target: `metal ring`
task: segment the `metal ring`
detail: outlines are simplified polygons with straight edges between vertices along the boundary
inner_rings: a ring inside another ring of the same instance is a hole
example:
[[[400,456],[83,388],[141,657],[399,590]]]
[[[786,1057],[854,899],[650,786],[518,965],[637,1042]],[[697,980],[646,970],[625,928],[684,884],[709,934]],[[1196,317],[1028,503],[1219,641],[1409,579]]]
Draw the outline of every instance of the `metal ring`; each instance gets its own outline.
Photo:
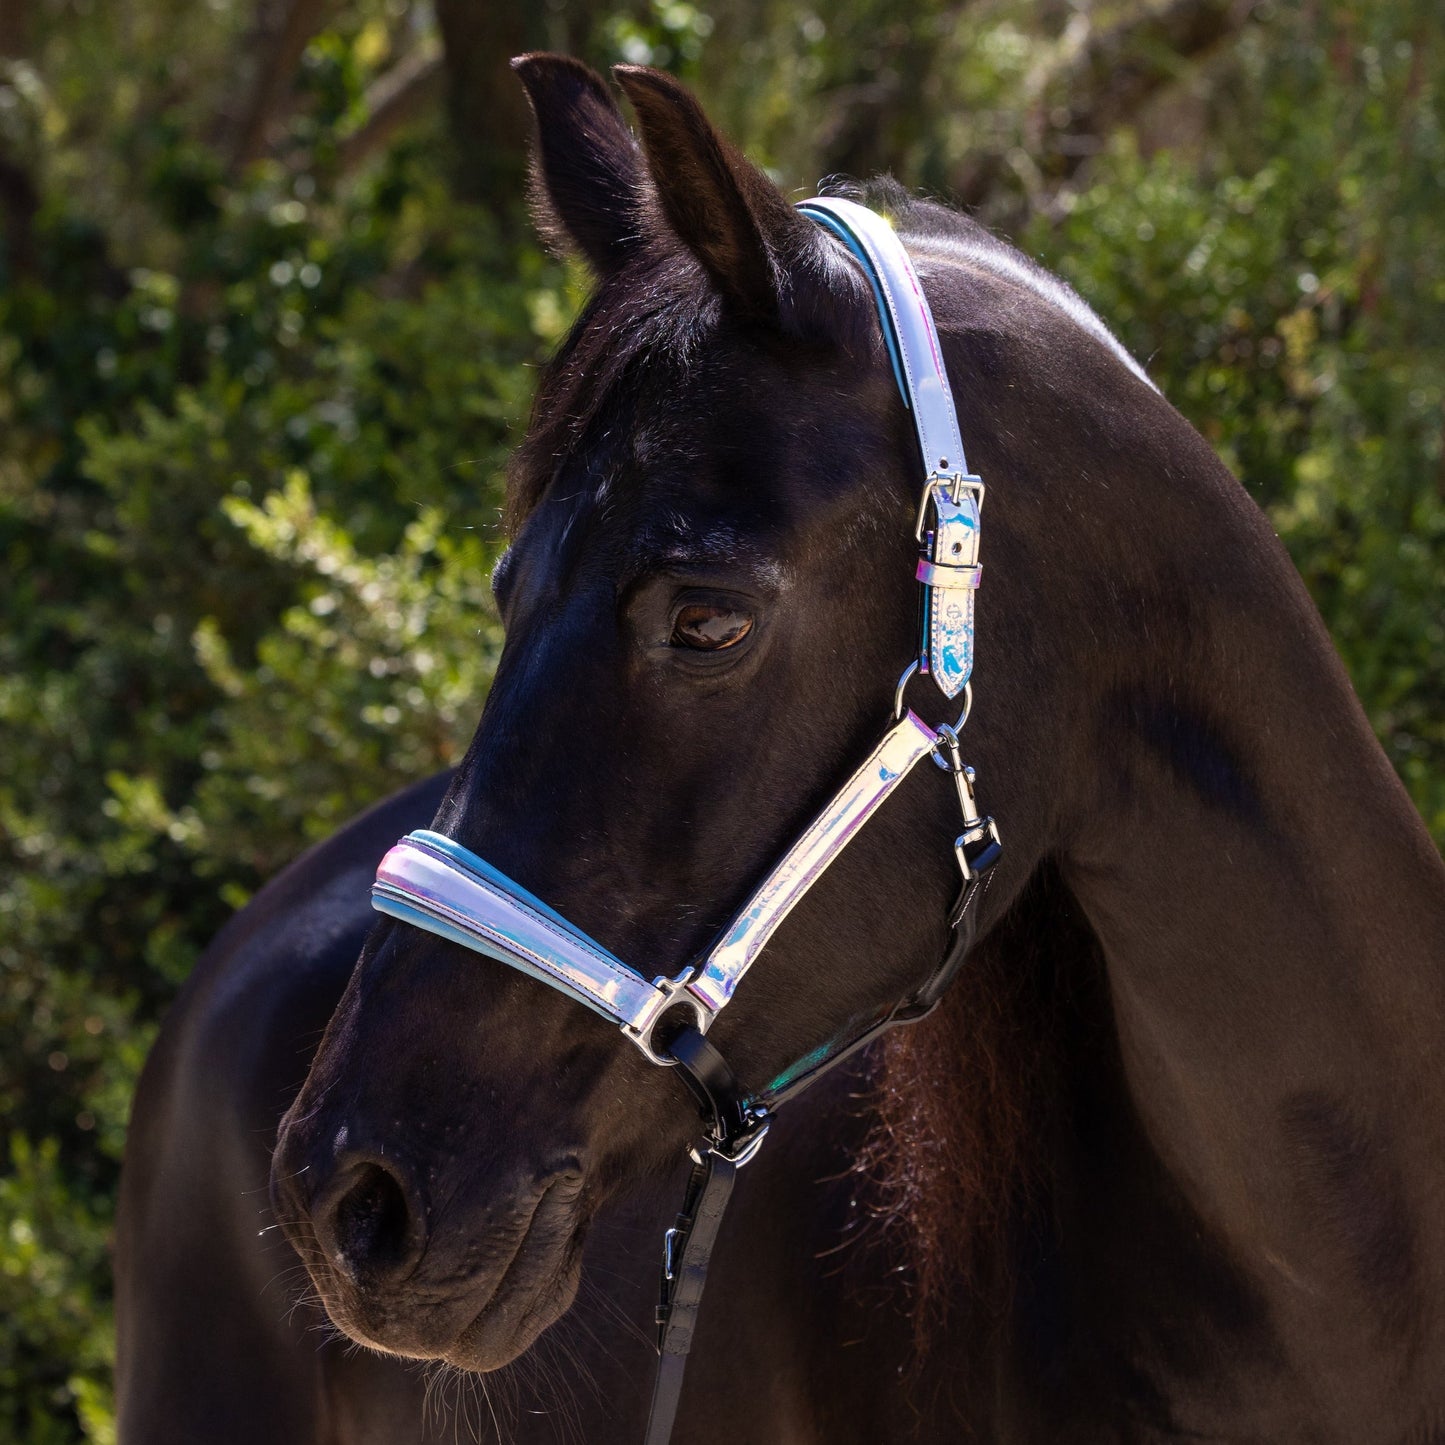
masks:
[[[907,667],[899,678],[895,691],[894,708],[894,722],[901,722],[905,713],[904,697],[907,684],[919,669],[921,664],[921,659],[915,658]]]
[[[905,711],[904,697],[908,683],[919,670],[921,666],[921,659],[913,659],[901,675],[895,689],[894,709],[893,716],[895,722],[901,722]],[[971,680],[964,685],[964,702],[963,711],[951,726],[951,730],[956,734],[962,731],[970,716],[973,698]]]
[[[971,681],[964,684],[964,708],[956,722],[951,725],[946,724],[939,728],[939,741],[943,741],[945,732],[951,736],[955,744],[970,715],[972,704]],[[929,754],[934,765],[945,771],[953,772],[951,764],[941,758],[937,743]]]

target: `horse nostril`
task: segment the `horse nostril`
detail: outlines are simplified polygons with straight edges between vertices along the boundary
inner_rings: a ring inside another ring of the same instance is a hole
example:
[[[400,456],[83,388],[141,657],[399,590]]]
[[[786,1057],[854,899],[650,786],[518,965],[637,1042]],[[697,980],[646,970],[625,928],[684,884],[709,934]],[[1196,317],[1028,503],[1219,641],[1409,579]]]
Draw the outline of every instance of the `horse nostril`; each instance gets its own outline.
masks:
[[[318,1220],[318,1233],[327,1252],[353,1278],[394,1279],[407,1273],[420,1255],[423,1239],[405,1190],[393,1173],[373,1161],[354,1166],[328,1220]]]

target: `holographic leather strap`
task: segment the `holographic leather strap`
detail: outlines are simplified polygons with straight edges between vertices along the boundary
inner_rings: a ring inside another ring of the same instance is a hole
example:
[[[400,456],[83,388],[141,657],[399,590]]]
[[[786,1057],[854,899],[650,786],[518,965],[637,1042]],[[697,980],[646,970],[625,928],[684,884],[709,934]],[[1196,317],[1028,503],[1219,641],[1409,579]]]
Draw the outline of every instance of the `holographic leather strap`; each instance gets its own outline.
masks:
[[[883,216],[855,202],[839,198],[815,198],[800,203],[797,209],[841,240],[861,264],[871,284],[890,357],[903,400],[912,413],[926,472],[949,474],[968,471],[952,395],[931,310],[910,258],[892,225]]]
[[[609,1019],[655,1063],[670,1064],[675,1060],[653,1047],[652,1031],[659,1018],[676,1003],[689,1006],[699,1031],[705,1033],[779,924],[914,766],[938,745],[937,731],[909,711],[888,732],[861,766],[784,855],[702,960],[675,978],[651,978],[630,967],[515,882],[454,840],[424,829],[398,841],[381,862],[372,891],[373,908],[529,973]]]
[[[836,236],[860,263],[874,291],[880,322],[897,383],[914,421],[926,478],[917,531],[924,553],[916,577],[928,589],[918,671],[929,674],[946,697],[956,697],[968,683],[973,668],[974,596],[981,575],[978,559],[982,481],[968,470],[951,390],[931,309],[901,240],[885,218],[858,203],[832,198],[804,201],[798,209]]]
[[[723,1008],[780,923],[914,766],[937,746],[938,732],[909,711],[886,734],[862,765],[785,854],[706,955],[687,987],[714,1014]]]
[[[647,1033],[672,999],[666,980],[648,981],[511,879],[454,840],[428,830],[415,831],[398,842],[383,858],[371,891],[373,908],[531,974],[622,1026],[635,1039]]]

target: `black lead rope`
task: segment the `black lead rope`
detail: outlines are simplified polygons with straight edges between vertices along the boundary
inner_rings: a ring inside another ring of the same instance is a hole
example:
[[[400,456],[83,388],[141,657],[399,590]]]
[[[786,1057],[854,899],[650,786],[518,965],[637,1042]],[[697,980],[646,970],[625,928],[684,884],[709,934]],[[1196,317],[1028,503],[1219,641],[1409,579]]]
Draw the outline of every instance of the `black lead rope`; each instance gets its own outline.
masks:
[[[662,1300],[659,1306],[658,1364],[644,1445],[669,1445],[683,1385],[685,1372],[713,1248],[731,1195],[738,1166],[720,1154],[709,1152],[694,1166],[683,1208],[674,1229],[668,1231],[663,1273]]]
[[[996,833],[980,828],[978,837],[960,839],[961,855],[969,870],[950,917],[952,935],[946,956],[923,987],[807,1071],[755,1101],[748,1096],[723,1056],[696,1027],[686,1026],[671,1038],[666,1047],[698,1102],[707,1126],[707,1140],[695,1151],[682,1208],[665,1237],[657,1325],[658,1366],[643,1445],[669,1445],[712,1255],[738,1171],[760,1148],[776,1108],[892,1028],[919,1021],[933,1011],[957,973],[977,933],[973,904],[979,885],[999,855]]]
[[[658,1364],[644,1445],[669,1445],[711,1257],[738,1171],[762,1143],[770,1118],[768,1111],[750,1105],[729,1064],[699,1030],[688,1025],[671,1039],[667,1048],[698,1101],[708,1125],[708,1140],[695,1152],[681,1212],[665,1236],[657,1324]]]

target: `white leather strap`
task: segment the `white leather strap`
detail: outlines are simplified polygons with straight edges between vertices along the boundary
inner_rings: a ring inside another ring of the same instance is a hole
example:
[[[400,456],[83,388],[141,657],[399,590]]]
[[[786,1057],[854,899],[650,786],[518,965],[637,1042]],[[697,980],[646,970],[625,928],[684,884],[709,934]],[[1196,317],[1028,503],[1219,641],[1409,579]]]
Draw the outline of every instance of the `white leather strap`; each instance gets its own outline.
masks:
[[[838,237],[862,262],[875,291],[885,335],[903,396],[913,415],[926,475],[969,473],[954,404],[931,310],[904,246],[889,222],[868,208],[844,199],[827,198],[804,201],[798,209]]]
[[[742,978],[789,912],[917,763],[937,746],[938,732],[910,711],[884,735],[872,752],[780,860],[706,955],[687,989],[715,1013],[726,1005]]]
[[[498,960],[542,980],[616,1023],[653,1062],[669,1063],[652,1049],[652,1025],[675,1004],[688,1005],[700,1032],[705,1032],[781,921],[914,766],[938,744],[936,731],[910,712],[890,729],[866,760],[786,853],[700,963],[675,979],[647,979],[484,860],[446,836],[422,829],[400,840],[383,859],[371,892],[373,908]]]
[[[931,506],[933,526],[921,539],[927,550],[927,572],[917,574],[929,589],[927,611],[920,643],[920,665],[947,698],[957,697],[967,685],[972,671],[982,484],[968,472],[952,394],[931,309],[904,245],[886,219],[862,205],[843,199],[812,199],[801,204],[799,210],[838,238],[858,259],[872,287],[885,340],[899,387],[913,417],[923,464],[926,498],[922,521]]]
[[[517,884],[453,840],[428,830],[418,830],[399,841],[384,857],[372,889],[373,908],[508,964],[552,985],[637,1036],[644,1036],[674,997],[666,979],[649,981]]]

